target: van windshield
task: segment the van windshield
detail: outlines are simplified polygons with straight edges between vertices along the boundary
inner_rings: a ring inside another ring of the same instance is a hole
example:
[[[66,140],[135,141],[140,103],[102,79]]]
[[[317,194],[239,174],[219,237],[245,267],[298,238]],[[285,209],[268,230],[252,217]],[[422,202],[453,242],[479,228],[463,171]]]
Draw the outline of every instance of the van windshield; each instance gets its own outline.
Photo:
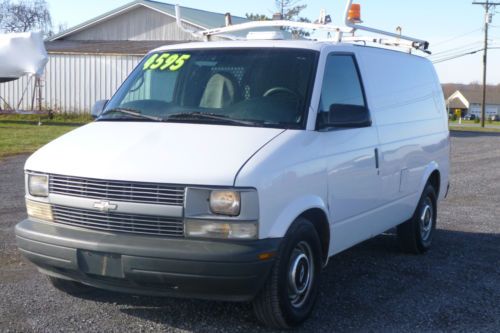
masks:
[[[289,128],[304,128],[317,58],[318,52],[309,50],[266,48],[246,49],[226,49],[167,50],[149,54],[137,67],[127,79],[110,101],[99,120],[133,120],[200,123]]]

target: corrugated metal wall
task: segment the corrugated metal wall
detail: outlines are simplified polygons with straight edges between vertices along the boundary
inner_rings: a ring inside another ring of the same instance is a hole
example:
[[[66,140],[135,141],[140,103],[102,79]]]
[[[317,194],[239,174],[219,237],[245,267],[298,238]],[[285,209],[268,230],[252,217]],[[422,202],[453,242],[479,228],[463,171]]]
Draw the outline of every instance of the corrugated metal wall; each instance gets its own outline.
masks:
[[[79,32],[69,35],[64,39],[71,40],[110,40],[114,41],[121,40],[153,40],[157,41],[164,40],[191,40],[193,36],[183,31],[176,25],[176,19],[151,9],[143,7],[140,7],[87,28]],[[185,23],[183,25],[194,30],[200,29]]]
[[[88,113],[96,100],[109,99],[141,59],[143,56],[127,55],[90,55],[68,54],[51,54],[43,76],[42,101],[43,109],[51,109],[55,111],[73,113]],[[12,107],[16,107],[28,83],[28,87],[24,100],[19,109],[26,110],[31,108],[34,85],[34,79],[29,82],[29,77],[24,77],[16,81],[5,83],[0,83],[0,94]]]

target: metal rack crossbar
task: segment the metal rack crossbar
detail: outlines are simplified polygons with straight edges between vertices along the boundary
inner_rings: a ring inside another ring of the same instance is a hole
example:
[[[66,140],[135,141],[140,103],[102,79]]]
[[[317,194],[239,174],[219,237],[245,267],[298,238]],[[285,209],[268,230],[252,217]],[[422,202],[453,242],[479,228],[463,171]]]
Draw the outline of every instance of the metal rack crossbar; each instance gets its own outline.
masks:
[[[187,28],[183,26],[181,17],[180,8],[177,4],[175,8],[177,23],[180,28],[196,37],[210,42],[212,36],[218,36],[230,39],[245,39],[230,34],[239,31],[250,31],[253,29],[280,27],[286,27],[300,29],[315,30],[335,33],[334,42],[369,42],[391,46],[396,46],[419,50],[428,53],[429,44],[427,41],[395,33],[377,29],[361,25],[354,22],[349,19],[349,12],[351,8],[353,0],[347,0],[347,3],[344,14],[344,26],[337,26],[330,24],[299,22],[283,20],[261,21],[249,22],[232,25],[230,15],[226,13],[226,26],[218,28],[196,31]],[[357,30],[372,33],[392,38],[392,39],[361,36],[354,35]],[[345,36],[345,34],[353,34],[350,36]]]

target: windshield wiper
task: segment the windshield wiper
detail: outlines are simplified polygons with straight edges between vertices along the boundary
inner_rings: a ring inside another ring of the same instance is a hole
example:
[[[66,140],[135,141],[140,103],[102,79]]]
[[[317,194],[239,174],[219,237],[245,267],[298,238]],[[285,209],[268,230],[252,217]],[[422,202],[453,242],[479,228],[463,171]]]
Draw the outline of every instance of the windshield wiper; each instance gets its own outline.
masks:
[[[168,116],[164,121],[173,120],[179,120],[202,119],[207,119],[226,122],[242,125],[250,126],[254,126],[259,123],[255,122],[235,119],[222,115],[213,113],[199,112],[182,112],[180,113],[175,113]]]
[[[124,108],[119,107],[117,108],[113,108],[108,110],[104,113],[102,114],[103,116],[109,113],[116,112],[117,112],[129,115],[136,117],[160,122],[164,120],[163,118],[143,114],[139,111],[134,109]]]

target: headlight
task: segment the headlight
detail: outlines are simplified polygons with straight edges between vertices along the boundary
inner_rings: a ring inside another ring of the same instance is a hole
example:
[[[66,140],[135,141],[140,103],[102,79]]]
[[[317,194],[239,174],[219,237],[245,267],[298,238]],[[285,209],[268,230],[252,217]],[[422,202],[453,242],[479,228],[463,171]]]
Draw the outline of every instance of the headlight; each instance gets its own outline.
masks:
[[[28,190],[30,195],[40,197],[47,197],[49,192],[48,187],[48,175],[29,174],[28,177]]]
[[[256,239],[258,236],[258,230],[257,223],[239,222],[219,222],[199,220],[187,220],[185,224],[185,232],[188,237],[212,238],[225,239]]]
[[[209,201],[210,205],[210,209],[212,213],[230,216],[238,216],[240,213],[240,201],[241,203],[240,193],[235,191],[214,190],[210,192],[210,197]]]
[[[53,221],[53,217],[51,208],[50,204],[38,202],[30,200],[26,200],[27,213],[29,217],[35,218],[51,222]]]

